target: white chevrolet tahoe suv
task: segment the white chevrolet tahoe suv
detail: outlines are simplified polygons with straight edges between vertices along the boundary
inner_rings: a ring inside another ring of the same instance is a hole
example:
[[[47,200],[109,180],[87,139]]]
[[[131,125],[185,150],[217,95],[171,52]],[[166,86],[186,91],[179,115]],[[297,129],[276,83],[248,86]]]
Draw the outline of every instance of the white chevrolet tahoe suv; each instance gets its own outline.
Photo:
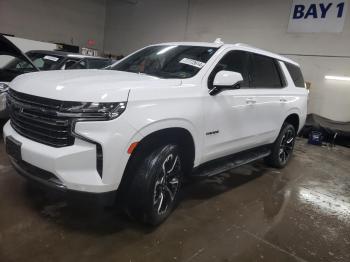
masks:
[[[271,165],[278,168],[284,167],[291,157],[296,135],[305,123],[308,93],[298,64],[282,56],[241,44],[205,43],[184,43],[159,44],[146,47],[130,55],[106,70],[80,70],[31,73],[20,76],[10,83],[7,100],[11,120],[4,127],[3,133],[7,152],[15,169],[25,177],[47,188],[63,191],[69,196],[88,198],[108,205],[118,198],[123,203],[128,214],[143,222],[155,225],[165,220],[176,205],[183,179],[187,176],[212,176],[249,162],[262,158]]]

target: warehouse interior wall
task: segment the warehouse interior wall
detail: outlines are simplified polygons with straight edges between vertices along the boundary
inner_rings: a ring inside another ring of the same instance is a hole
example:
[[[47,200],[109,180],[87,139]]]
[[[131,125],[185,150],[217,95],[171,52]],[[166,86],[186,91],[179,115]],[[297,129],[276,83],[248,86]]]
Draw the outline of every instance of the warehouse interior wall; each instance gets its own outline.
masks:
[[[220,36],[225,43],[242,42],[288,56],[300,64],[304,73],[305,80],[311,82],[309,105],[309,113],[315,113],[334,120],[343,121],[350,121],[350,82],[343,82],[331,80],[325,80],[324,75],[350,76],[350,9],[342,33],[288,33],[287,30],[291,8],[292,0],[247,0],[243,1],[235,0],[100,0],[34,0],[30,1],[20,0],[0,0],[0,32],[35,40],[49,41],[86,46],[87,40],[92,39],[96,41],[95,48],[117,55],[126,55],[139,48],[153,43],[173,41],[213,41]]]
[[[61,43],[83,46],[87,46],[87,42],[90,40],[96,41],[93,47],[102,51],[103,48],[106,4],[106,0],[14,0],[0,0],[0,33],[10,34],[15,36],[39,41]]]
[[[315,113],[334,120],[343,121],[350,121],[350,82],[345,82],[325,80],[324,75],[340,75],[350,76],[350,18],[346,17],[343,33],[288,33],[287,29],[293,0],[247,0],[243,1],[235,0],[129,0],[107,0],[104,50],[108,52],[125,55],[143,46],[158,42],[177,41],[213,41],[220,36],[225,43],[233,43],[242,42],[278,53],[286,55],[300,64],[304,72],[305,80],[311,82],[309,105],[309,113]],[[337,56],[332,59],[327,56]]]

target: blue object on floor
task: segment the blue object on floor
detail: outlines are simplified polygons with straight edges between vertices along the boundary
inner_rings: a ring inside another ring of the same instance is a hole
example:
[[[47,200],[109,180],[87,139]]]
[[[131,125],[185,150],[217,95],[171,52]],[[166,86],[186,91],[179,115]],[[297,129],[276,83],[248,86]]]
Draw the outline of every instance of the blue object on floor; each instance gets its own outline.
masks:
[[[311,133],[310,131],[308,142],[309,144],[318,145],[322,145],[323,137],[321,132],[317,131],[312,131]]]

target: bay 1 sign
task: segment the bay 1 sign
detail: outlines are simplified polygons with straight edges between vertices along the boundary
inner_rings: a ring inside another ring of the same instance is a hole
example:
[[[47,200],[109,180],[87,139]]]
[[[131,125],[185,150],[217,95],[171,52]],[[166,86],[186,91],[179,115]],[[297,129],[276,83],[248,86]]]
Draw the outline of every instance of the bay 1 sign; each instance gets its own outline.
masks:
[[[347,4],[347,0],[293,0],[290,16],[288,31],[292,33],[295,32],[313,33],[318,32],[342,32],[348,7]]]

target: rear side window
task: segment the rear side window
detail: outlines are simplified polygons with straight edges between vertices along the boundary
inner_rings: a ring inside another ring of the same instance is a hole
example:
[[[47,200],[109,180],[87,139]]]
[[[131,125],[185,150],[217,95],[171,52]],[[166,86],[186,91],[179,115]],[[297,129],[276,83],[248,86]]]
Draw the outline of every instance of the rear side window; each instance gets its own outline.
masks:
[[[276,60],[272,58],[266,56],[255,54],[251,54],[251,81],[250,86],[254,88],[279,88],[283,87],[283,82],[281,76],[280,70]]]
[[[299,67],[292,64],[288,63],[285,62],[285,64],[293,81],[295,86],[298,87],[304,88],[305,86],[305,84],[303,76],[301,71]]]

